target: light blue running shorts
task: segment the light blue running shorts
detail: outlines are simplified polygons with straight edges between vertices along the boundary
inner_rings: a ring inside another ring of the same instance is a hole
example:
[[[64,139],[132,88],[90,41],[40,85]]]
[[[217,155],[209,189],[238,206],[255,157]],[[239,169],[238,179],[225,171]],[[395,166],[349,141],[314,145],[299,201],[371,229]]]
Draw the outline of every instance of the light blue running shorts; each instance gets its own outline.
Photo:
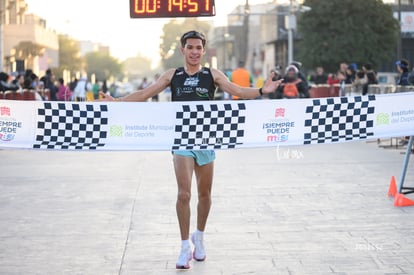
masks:
[[[194,158],[194,159],[199,166],[202,166],[210,163],[214,161],[215,159],[215,151],[213,150],[178,150],[171,152],[175,155]]]

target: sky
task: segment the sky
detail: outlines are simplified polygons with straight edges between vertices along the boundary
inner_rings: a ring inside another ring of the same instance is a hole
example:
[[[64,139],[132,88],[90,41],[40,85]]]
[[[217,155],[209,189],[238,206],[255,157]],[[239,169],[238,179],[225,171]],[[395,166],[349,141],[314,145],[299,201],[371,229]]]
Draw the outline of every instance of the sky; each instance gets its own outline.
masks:
[[[136,56],[138,53],[144,56],[151,58],[155,63],[159,60],[159,56],[158,52],[163,25],[169,21],[169,19],[130,19],[129,14],[129,0],[118,1],[112,0],[25,0],[29,7],[28,12],[33,13],[47,20],[47,27],[56,31],[62,34],[67,34],[78,40],[87,40],[103,44],[110,47],[111,55],[117,58],[121,61],[129,57]],[[216,16],[205,18],[205,20],[213,20],[215,26],[222,26],[226,24],[226,16],[238,5],[244,5],[246,0],[215,0],[216,4]],[[249,5],[272,2],[272,0],[249,0]]]

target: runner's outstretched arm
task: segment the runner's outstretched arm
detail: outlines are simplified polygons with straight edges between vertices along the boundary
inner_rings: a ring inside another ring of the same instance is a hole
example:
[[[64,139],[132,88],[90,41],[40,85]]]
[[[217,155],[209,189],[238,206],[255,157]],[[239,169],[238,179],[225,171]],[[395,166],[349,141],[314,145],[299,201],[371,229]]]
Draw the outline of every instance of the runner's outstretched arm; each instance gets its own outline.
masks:
[[[118,98],[114,98],[110,95],[100,92],[103,98],[99,101],[114,101],[137,102],[142,102],[158,94],[164,90],[170,83],[173,75],[176,69],[170,69],[159,77],[159,78],[156,82],[144,89],[135,92],[123,97]]]
[[[253,99],[258,97],[264,94],[268,94],[274,92],[279,86],[282,83],[283,79],[276,81],[272,81],[274,73],[271,74],[261,89],[262,94],[260,93],[260,89],[247,87],[241,87],[229,81],[227,77],[220,71],[212,68],[212,73],[216,84],[224,91],[228,92],[232,95],[245,99]]]

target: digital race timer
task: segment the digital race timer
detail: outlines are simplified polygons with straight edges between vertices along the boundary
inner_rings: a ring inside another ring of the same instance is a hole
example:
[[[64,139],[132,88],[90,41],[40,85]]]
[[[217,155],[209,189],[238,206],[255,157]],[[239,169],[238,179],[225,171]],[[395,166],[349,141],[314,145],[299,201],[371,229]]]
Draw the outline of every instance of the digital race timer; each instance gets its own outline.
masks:
[[[145,18],[168,17],[188,17],[211,16],[215,16],[215,9],[214,0],[130,0],[130,14],[131,18]]]
[[[130,0],[130,14],[131,18],[143,18],[166,17],[187,17],[210,16],[215,16],[215,9],[214,0]]]

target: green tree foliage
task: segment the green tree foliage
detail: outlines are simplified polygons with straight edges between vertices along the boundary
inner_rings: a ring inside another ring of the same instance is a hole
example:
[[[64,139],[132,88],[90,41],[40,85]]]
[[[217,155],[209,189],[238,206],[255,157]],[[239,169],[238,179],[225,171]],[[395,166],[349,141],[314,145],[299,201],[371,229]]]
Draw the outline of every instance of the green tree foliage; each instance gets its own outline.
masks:
[[[151,67],[151,63],[152,61],[150,58],[143,56],[139,53],[137,56],[126,59],[123,63],[123,67],[128,77],[136,78],[139,77],[146,76],[152,73]]]
[[[196,30],[205,34],[209,32],[211,25],[204,21],[200,21],[195,18],[188,18],[183,21],[173,20],[163,26],[163,34],[161,37],[162,41],[160,45],[161,62],[164,69],[174,68],[177,67],[182,66],[183,58],[180,49],[181,49],[180,40],[181,35],[186,32],[192,30]]]
[[[326,70],[333,71],[337,69],[340,62],[355,62],[359,64],[369,63],[376,64],[390,60],[395,52],[396,42],[399,29],[399,24],[397,20],[393,18],[391,6],[385,4],[380,0],[305,0],[304,5],[311,7],[311,11],[302,14],[298,22],[299,31],[302,35],[303,39],[300,44],[299,51],[299,59],[309,68],[319,66],[323,66]]]
[[[85,59],[86,67],[86,71],[89,76],[95,74],[97,80],[102,80],[107,79],[111,76],[117,77],[117,78],[121,76],[122,70],[122,66],[117,59],[107,54],[99,52],[93,52],[86,54]]]
[[[58,39],[59,41],[59,68],[56,69],[56,75],[62,76],[64,70],[70,71],[71,75],[75,75],[76,72],[82,70],[82,63],[80,55],[79,43],[66,35],[59,35]]]

